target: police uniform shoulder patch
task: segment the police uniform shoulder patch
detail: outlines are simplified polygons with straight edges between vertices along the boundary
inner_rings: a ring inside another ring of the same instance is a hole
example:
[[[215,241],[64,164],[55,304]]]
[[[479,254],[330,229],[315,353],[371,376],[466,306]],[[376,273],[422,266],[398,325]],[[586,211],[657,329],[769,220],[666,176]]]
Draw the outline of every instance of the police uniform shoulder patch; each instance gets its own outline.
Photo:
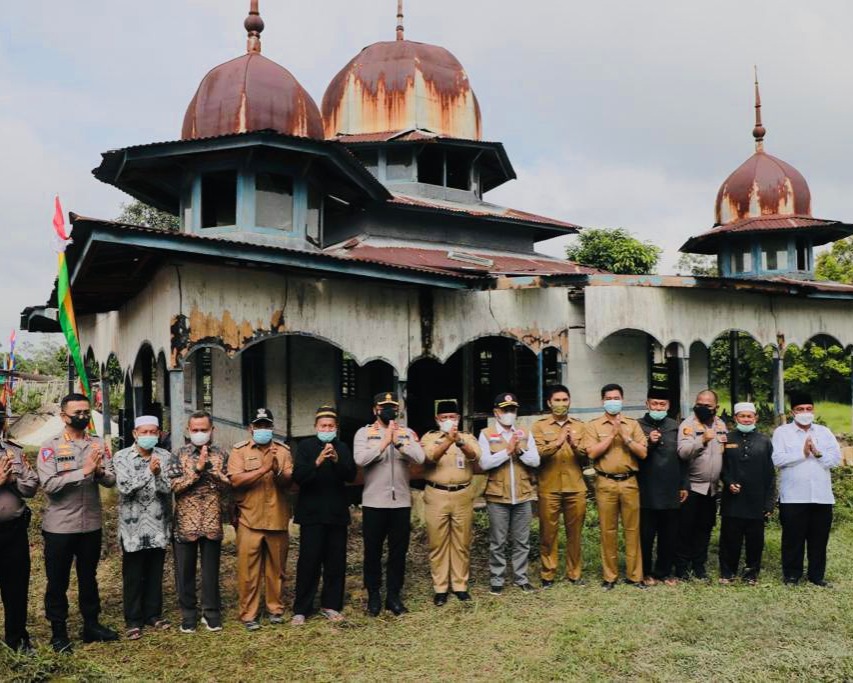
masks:
[[[248,440],[244,440],[234,444],[234,448],[242,448],[248,445],[249,441]]]
[[[55,456],[55,452],[52,448],[48,447],[42,447],[40,450],[39,455],[42,461],[46,462],[51,459]]]

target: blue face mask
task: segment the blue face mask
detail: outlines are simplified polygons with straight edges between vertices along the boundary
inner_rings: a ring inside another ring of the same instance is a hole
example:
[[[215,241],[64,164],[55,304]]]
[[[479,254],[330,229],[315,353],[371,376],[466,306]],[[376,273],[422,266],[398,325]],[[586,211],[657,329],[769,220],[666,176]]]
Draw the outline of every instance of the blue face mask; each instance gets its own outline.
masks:
[[[337,432],[336,430],[334,431],[319,431],[316,433],[317,437],[321,442],[326,443],[330,443],[336,438]]]
[[[155,435],[144,435],[136,438],[136,442],[138,446],[142,449],[146,451],[150,451],[156,446],[159,441],[159,437]]]
[[[756,428],[755,424],[746,425],[738,423],[736,425],[737,430],[743,433],[749,433],[753,432]]]
[[[653,411],[649,410],[649,415],[653,421],[661,421],[668,416],[668,411],[663,410]]]
[[[268,444],[272,441],[273,435],[272,429],[259,429],[255,428],[253,432],[253,441],[259,445],[264,445]]]
[[[619,414],[622,410],[623,403],[622,400],[616,399],[610,399],[604,401],[603,405],[604,409],[607,413],[611,415],[615,415]]]

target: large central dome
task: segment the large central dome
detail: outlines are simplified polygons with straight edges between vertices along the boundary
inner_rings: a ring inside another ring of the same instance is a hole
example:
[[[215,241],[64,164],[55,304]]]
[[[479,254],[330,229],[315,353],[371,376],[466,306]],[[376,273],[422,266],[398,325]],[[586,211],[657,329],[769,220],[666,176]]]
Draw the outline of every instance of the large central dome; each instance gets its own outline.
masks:
[[[416,130],[426,130],[443,136],[480,141],[482,135],[480,108],[463,66],[449,51],[441,47],[405,40],[401,23],[398,28],[396,41],[379,42],[365,48],[342,69],[332,81],[323,97],[322,110],[327,137]]]

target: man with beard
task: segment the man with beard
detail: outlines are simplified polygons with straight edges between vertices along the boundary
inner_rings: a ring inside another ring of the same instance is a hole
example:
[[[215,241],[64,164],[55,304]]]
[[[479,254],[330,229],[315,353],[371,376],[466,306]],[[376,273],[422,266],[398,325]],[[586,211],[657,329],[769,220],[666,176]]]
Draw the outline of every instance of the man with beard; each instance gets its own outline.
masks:
[[[676,577],[687,580],[691,569],[695,578],[707,581],[706,565],[711,533],[716,523],[719,479],[721,474],[724,447],[727,441],[727,429],[725,423],[717,417],[718,398],[715,392],[705,389],[697,395],[692,415],[687,417],[679,427],[677,450],[679,457],[688,463],[690,488],[687,499],[681,507],[675,567]]]
[[[382,566],[381,562],[383,547],[387,538],[388,544],[386,609],[399,616],[408,611],[401,600],[411,523],[410,463],[423,464],[425,457],[416,435],[413,431],[397,423],[399,412],[399,400],[395,392],[382,392],[374,398],[375,422],[360,429],[355,435],[353,452],[355,463],[364,468],[364,487],[362,499],[364,550],[364,583],[368,593],[368,613],[377,617],[381,609]]]

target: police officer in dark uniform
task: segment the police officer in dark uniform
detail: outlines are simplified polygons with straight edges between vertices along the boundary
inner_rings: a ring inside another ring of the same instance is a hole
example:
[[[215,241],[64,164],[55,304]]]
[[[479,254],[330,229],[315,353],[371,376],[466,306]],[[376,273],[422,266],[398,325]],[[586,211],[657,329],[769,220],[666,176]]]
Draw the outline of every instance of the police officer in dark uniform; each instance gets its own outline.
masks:
[[[40,483],[47,497],[42,524],[47,582],[45,598],[45,614],[52,627],[51,645],[56,652],[71,652],[71,643],[67,631],[68,603],[67,594],[72,563],[76,565],[79,590],[79,606],[84,622],[81,636],[84,642],[111,641],[119,639],[117,633],[99,623],[100,601],[96,576],[102,541],[102,512],[99,487],[112,487],[116,484],[112,461],[101,440],[90,436],[87,432],[91,417],[90,402],[83,394],[70,394],[61,400],[61,416],[65,424],[63,432],[43,444],[39,453],[37,466]]]
[[[26,627],[30,570],[30,560],[28,530],[31,513],[23,499],[33,497],[38,487],[38,477],[28,464],[21,448],[16,444],[0,437],[0,591],[4,608],[5,643],[12,649],[30,654],[33,650]],[[5,407],[0,403],[0,434],[5,420]]]

